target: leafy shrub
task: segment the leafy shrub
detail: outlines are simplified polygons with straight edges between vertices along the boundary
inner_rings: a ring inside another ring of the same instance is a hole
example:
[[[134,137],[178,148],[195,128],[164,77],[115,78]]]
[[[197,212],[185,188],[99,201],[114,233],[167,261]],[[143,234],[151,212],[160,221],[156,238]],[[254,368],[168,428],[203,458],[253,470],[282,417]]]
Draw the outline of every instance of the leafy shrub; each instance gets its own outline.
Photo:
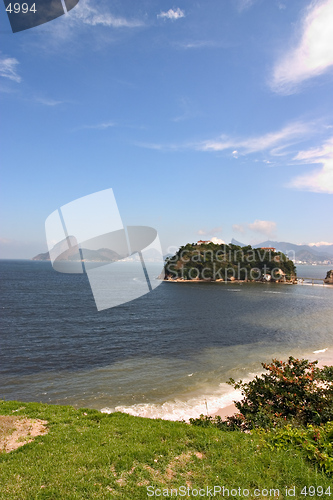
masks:
[[[229,431],[240,430],[240,426],[233,423],[229,423],[228,421],[223,421],[220,416],[213,417],[208,415],[201,414],[199,418],[190,418],[189,420],[190,424],[201,427],[216,427],[222,430]],[[242,418],[242,416],[239,417]]]
[[[333,367],[325,367],[321,369],[317,367],[317,361],[311,362],[307,360],[290,357],[285,363],[274,358],[270,364],[262,363],[262,366],[269,372],[256,377],[248,383],[236,382],[231,378],[228,383],[236,389],[240,389],[245,397],[242,401],[234,403],[241,414],[226,419],[230,426],[239,426],[243,429],[265,428],[292,423],[296,425],[321,424],[333,420]]]
[[[230,379],[228,383],[236,389],[240,389],[245,397],[242,401],[234,403],[240,413],[228,418],[224,421],[219,417],[206,416],[202,415],[196,419],[189,419],[192,425],[204,427],[214,426],[224,430],[250,430],[256,428],[274,428],[284,426],[291,422],[294,426],[320,425],[333,420],[333,366],[320,368],[316,367],[317,361],[311,362],[307,360],[290,357],[285,363],[274,358],[270,364],[262,363],[262,365],[268,373],[257,376],[251,381],[247,383],[239,382]]]
[[[296,428],[289,425],[282,429],[273,429],[268,433],[264,431],[257,431],[263,437],[267,445],[273,452],[276,447],[285,450],[289,450],[291,445],[297,448],[301,448],[303,453],[305,453],[308,459],[314,462],[328,474],[333,474],[333,422],[329,422],[318,427],[310,425],[306,428]]]

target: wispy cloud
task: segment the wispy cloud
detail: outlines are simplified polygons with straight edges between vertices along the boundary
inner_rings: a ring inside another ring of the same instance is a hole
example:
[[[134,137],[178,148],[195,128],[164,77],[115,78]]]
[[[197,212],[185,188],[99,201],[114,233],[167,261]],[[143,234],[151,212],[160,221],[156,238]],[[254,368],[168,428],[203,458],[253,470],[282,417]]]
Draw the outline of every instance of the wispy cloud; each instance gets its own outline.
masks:
[[[279,130],[256,136],[250,137],[236,137],[225,134],[220,136],[215,139],[179,144],[167,144],[141,143],[136,145],[150,149],[171,151],[175,151],[189,149],[200,151],[215,152],[229,151],[234,158],[244,155],[260,152],[268,152],[274,156],[280,156],[288,154],[282,150],[289,146],[303,141],[316,131],[316,123],[298,121],[288,124]]]
[[[194,40],[190,41],[186,41],[178,42],[174,43],[175,46],[181,49],[192,49],[213,48],[228,48],[233,46],[231,43],[227,42],[218,41],[210,40]]]
[[[309,163],[317,163],[321,161],[321,158],[329,157],[333,155],[333,136],[326,141],[319,147],[310,149],[309,150],[301,151],[293,158],[296,160],[302,160]]]
[[[256,219],[253,223],[239,224],[234,224],[232,227],[233,231],[243,234],[250,230],[256,233],[262,234],[268,237],[274,236],[276,229],[276,222]]]
[[[237,157],[239,153],[248,154],[267,150],[279,146],[280,148],[284,147],[291,142],[298,141],[308,134],[312,128],[308,123],[302,122],[294,122],[277,131],[261,135],[248,138],[234,138],[224,135],[215,140],[208,140],[197,144],[196,149],[203,151],[221,151],[230,149],[234,150],[232,154]]]
[[[236,1],[237,9],[240,12],[242,12],[248,9],[254,4],[256,0],[238,0]]]
[[[99,124],[87,125],[83,125],[75,129],[75,131],[87,129],[94,130],[103,130],[117,126],[116,125],[116,123],[111,121],[106,121],[108,122],[97,123]]]
[[[234,224],[232,227],[233,231],[239,232],[239,233],[243,234],[245,231],[245,229],[243,225],[241,224]]]
[[[95,26],[106,26],[116,28],[133,28],[142,26],[144,23],[140,20],[131,19],[127,19],[123,17],[119,17],[115,16],[106,10],[98,9],[92,6],[89,0],[81,0],[78,5],[70,14],[74,20],[81,22],[88,25]]]
[[[325,0],[320,2],[312,2],[301,23],[301,27],[298,41],[293,48],[287,49],[284,55],[277,63],[274,68],[270,83],[272,90],[278,93],[285,94],[291,94],[298,91],[301,83],[309,79],[322,74],[328,70],[333,64],[333,4],[332,0]]]
[[[64,101],[51,99],[51,98],[38,97],[34,100],[39,103],[48,106],[53,107],[64,103]]]
[[[94,2],[90,0],[80,0],[76,7],[71,10],[65,15],[60,17],[56,23],[46,23],[43,33],[47,30],[47,37],[43,36],[43,44],[32,41],[29,42],[34,51],[40,49],[47,51],[58,51],[65,48],[66,52],[71,51],[76,51],[78,47],[84,47],[87,42],[91,48],[93,43],[104,44],[112,43],[125,35],[125,32],[142,27],[146,24],[141,19],[129,18],[113,14],[109,8],[109,3],[105,0]],[[68,45],[70,40],[78,40],[80,37],[80,43],[74,43]]]
[[[222,227],[220,225],[219,227],[215,227],[211,229],[208,230],[204,229],[199,229],[198,234],[198,235],[203,236],[214,236],[218,234],[222,231]]]
[[[137,146],[148,149],[159,151],[178,151],[183,149],[187,149],[191,147],[193,149],[192,145],[181,145],[176,143],[172,144],[163,144],[148,142],[141,142],[137,141],[133,143]]]
[[[158,13],[157,17],[160,18],[175,20],[186,17],[185,16],[185,12],[179,8],[175,9],[169,9],[168,11],[164,12],[162,11],[159,15]]]
[[[287,167],[303,164],[318,164],[322,167],[294,178],[285,187],[321,193],[333,193],[333,138],[328,139],[320,146],[305,150],[301,150],[295,155],[296,145],[309,140],[313,141],[316,137],[326,135],[330,127],[319,122],[311,122],[297,121],[289,124],[276,131],[252,137],[234,137],[227,135],[223,135],[216,139],[197,142],[189,142],[181,144],[168,144],[136,143],[139,146],[160,151],[194,150],[208,152],[223,152],[230,157],[237,159],[256,153],[263,153],[267,157],[259,160],[270,166],[278,160],[280,165]]]
[[[287,186],[295,189],[321,193],[326,193],[333,194],[333,136],[320,147],[299,152],[294,158],[295,161],[308,164],[320,164],[322,168],[315,169],[308,173],[295,177],[289,182]]]
[[[271,236],[275,233],[276,227],[276,222],[270,221],[260,220],[256,219],[253,223],[248,224],[249,229],[255,232],[263,234],[267,236]]]
[[[19,83],[23,80],[22,79],[17,72],[17,67],[19,63],[18,59],[7,57],[0,57],[0,76],[7,78],[18,83]]]
[[[309,243],[307,244],[310,246],[328,246],[333,245],[333,242],[319,241],[321,242]]]
[[[192,118],[196,114],[193,106],[189,99],[185,97],[182,97],[179,101],[179,105],[182,111],[179,115],[172,119],[172,121],[176,122],[180,122]]]

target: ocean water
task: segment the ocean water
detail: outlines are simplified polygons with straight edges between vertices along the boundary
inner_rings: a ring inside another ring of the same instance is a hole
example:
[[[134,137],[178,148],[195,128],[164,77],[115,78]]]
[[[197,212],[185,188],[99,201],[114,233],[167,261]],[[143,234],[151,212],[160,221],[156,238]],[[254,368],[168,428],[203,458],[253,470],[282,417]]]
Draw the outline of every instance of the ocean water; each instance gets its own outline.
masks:
[[[270,360],[274,357],[284,359],[291,355],[316,359],[324,356],[333,359],[333,286],[307,283],[303,285],[210,283],[163,283],[151,293],[133,301],[105,311],[97,312],[87,277],[83,275],[68,275],[55,272],[49,262],[2,260],[0,264],[1,283],[0,384],[0,399],[34,401],[90,407],[110,411],[126,411],[135,415],[174,419],[187,419],[207,412],[211,413],[240,397],[226,382],[230,378],[247,380],[261,371],[261,362]],[[324,278],[330,266],[302,266],[298,271],[299,276]]]
[[[311,278],[315,279],[314,283],[317,284],[323,284],[318,280],[324,279],[326,276],[328,270],[332,269],[332,265],[310,265],[302,264],[296,266],[297,268],[297,275],[300,277],[306,278],[304,283],[310,282]]]

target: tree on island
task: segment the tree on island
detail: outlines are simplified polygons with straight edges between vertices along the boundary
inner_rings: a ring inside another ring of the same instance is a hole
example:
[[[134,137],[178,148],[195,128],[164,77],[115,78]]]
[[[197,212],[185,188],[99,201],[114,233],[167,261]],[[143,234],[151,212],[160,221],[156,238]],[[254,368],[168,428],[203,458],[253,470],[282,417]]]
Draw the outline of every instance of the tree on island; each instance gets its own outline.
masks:
[[[179,248],[175,255],[166,259],[165,266],[165,279],[180,279],[223,280],[233,279],[254,281],[260,279],[267,279],[268,275],[271,281],[280,281],[289,280],[294,281],[296,278],[296,268],[293,262],[283,253],[268,249],[254,249],[249,245],[242,247],[232,244],[228,245],[209,242],[208,243],[192,244],[189,243]]]

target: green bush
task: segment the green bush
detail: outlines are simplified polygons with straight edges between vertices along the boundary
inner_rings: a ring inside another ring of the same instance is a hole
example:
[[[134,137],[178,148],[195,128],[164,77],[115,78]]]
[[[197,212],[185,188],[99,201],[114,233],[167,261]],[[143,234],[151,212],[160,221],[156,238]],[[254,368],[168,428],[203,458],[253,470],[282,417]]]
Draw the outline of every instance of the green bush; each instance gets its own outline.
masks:
[[[189,420],[190,424],[200,427],[205,427],[203,428],[211,427],[215,427],[221,430],[226,431],[231,431],[240,430],[240,426],[233,423],[229,423],[228,421],[223,421],[220,416],[213,417],[209,415],[205,415],[201,414],[199,418],[190,418]]]
[[[230,378],[229,383],[236,389],[240,389],[245,397],[242,401],[234,403],[241,414],[231,417],[227,420],[230,426],[237,426],[243,429],[264,428],[270,428],[291,423],[300,426],[306,426],[310,424],[320,425],[333,419],[333,367],[317,368],[317,361],[313,362],[303,359],[290,358],[285,362],[274,359],[270,364],[262,363],[263,368],[268,372],[256,377],[248,383],[236,382]]]
[[[258,431],[258,435],[261,435],[267,443],[267,446],[273,451],[277,448],[287,451],[292,447],[300,448],[306,455],[308,459],[315,463],[328,474],[333,474],[333,422],[329,422],[318,427],[310,425],[306,428],[296,428],[289,425],[282,429],[275,429],[268,433],[264,431]]]
[[[272,451],[281,450],[289,452],[297,449],[311,461],[329,475],[333,475],[333,367],[317,368],[317,362],[311,362],[290,357],[286,363],[275,359],[269,364],[261,364],[267,372],[247,383],[239,382],[230,379],[229,383],[236,389],[241,389],[244,396],[243,400],[235,404],[240,413],[228,418],[224,422],[220,417],[202,416],[196,419],[189,419],[192,425],[203,427],[216,427],[223,431],[227,430],[231,431],[238,430],[248,431],[255,429],[252,435],[261,438],[261,447],[268,448]]]
[[[270,364],[262,363],[262,365],[268,373],[257,376],[251,381],[247,383],[239,382],[230,379],[228,383],[236,389],[241,389],[245,399],[235,403],[239,413],[222,421],[221,417],[202,416],[196,419],[190,419],[190,424],[205,427],[213,426],[225,430],[249,430],[257,428],[273,428],[286,426],[291,423],[295,426],[320,425],[333,420],[333,367],[317,368],[317,361],[311,362],[307,360],[290,357],[285,363],[274,358]]]

